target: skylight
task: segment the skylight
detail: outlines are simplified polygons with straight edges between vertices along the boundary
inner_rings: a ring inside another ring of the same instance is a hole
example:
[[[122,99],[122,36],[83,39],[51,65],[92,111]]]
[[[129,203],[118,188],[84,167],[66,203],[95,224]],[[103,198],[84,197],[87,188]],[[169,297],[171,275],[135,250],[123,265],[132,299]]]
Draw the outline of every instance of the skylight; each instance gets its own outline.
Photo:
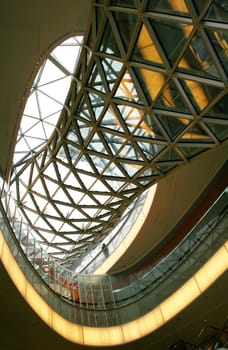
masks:
[[[17,139],[13,162],[16,167],[23,163],[43,146],[47,141],[53,132],[59,119],[60,114],[65,107],[65,101],[72,79],[78,57],[83,40],[83,36],[75,36],[64,41],[53,50],[43,62],[37,74],[32,86],[24,111]]]

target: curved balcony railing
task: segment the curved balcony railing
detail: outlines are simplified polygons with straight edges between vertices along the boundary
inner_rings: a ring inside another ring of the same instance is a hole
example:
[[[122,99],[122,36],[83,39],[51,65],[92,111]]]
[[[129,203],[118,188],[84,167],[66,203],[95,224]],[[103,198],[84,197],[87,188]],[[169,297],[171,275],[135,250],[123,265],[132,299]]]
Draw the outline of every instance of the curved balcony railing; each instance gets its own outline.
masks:
[[[127,209],[122,216],[120,220],[108,235],[100,242],[97,245],[94,249],[88,252],[85,257],[81,259],[79,263],[73,266],[75,271],[79,272],[88,273],[92,273],[98,269],[106,259],[108,255],[112,254],[119,245],[128,234],[141,211],[145,202],[145,200],[148,194],[148,190],[140,195]]]
[[[3,186],[1,198],[1,225],[4,236],[14,256],[26,277],[46,302],[57,312],[70,321],[84,325],[93,326],[110,326],[129,322],[148,312],[170,295],[194,274],[226,240],[227,216],[227,198],[228,194],[226,190],[221,194],[214,204],[173,251],[152,267],[139,279],[132,278],[134,271],[129,279],[129,284],[123,288],[118,284],[118,280],[115,276],[103,275],[79,274],[68,270],[55,261],[42,250],[26,224],[15,215],[17,208],[15,202]]]

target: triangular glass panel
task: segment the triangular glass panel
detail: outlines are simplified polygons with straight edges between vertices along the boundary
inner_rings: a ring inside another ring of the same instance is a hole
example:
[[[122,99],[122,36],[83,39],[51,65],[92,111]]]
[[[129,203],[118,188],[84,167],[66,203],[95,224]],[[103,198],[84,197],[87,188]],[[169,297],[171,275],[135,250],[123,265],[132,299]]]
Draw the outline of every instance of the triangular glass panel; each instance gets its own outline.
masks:
[[[72,243],[71,243],[66,239],[62,236],[58,235],[56,235],[52,242],[52,243],[62,247],[63,248],[67,250],[67,249],[72,247]]]
[[[57,248],[52,247],[54,246],[49,246],[46,251],[46,253],[50,255],[51,256],[56,257],[54,256],[58,256],[58,253],[61,251]]]
[[[53,196],[54,197],[52,197],[54,201],[58,201],[63,202],[67,204],[71,204],[70,203],[69,199],[64,191],[60,188],[59,188]]]
[[[20,188],[21,186],[24,187],[24,185],[27,192],[28,190],[28,188],[30,184],[31,183],[30,178],[32,174],[31,168],[31,164],[30,166],[27,166],[24,170],[22,174],[20,175],[19,180]],[[33,167],[32,168],[33,170]]]
[[[27,146],[27,150],[28,149],[28,145],[29,145],[29,149],[34,150],[34,151],[41,147],[41,145],[43,145],[46,140],[46,135],[41,132],[40,133],[41,138],[39,137],[26,136],[25,138]],[[21,144],[20,142],[20,146],[21,148]]]
[[[148,31],[144,23],[141,28],[135,48],[132,56],[133,60],[144,63],[146,63],[158,65],[163,65],[163,63],[159,52],[155,45],[154,40],[152,36]]]
[[[135,135],[135,129],[142,119],[143,115],[143,110],[130,106],[122,105],[118,104],[117,107],[122,120],[124,120],[124,122],[126,125],[130,133],[134,133]]]
[[[31,199],[35,196],[33,195],[32,197],[28,195],[26,197],[24,202],[23,199],[23,195],[21,192],[21,197],[23,208],[28,209],[30,211],[34,211],[37,215],[37,207],[34,203],[34,200]],[[21,185],[20,188],[21,190]]]
[[[97,119],[99,118],[105,104],[105,100],[104,100],[98,95],[94,93],[89,93],[89,96],[91,103],[92,108],[94,113],[94,117]]]
[[[218,121],[214,120],[210,121],[208,119],[207,123],[205,123],[207,126],[220,142],[222,142],[228,139],[228,128],[223,125],[225,124],[219,123],[219,119]]]
[[[55,156],[57,163],[60,160],[65,163],[67,162],[67,157],[66,153],[67,154],[65,150],[65,144],[63,145],[59,148],[57,155],[56,153],[56,158]]]
[[[50,61],[50,59],[47,59],[45,63],[41,68],[34,83],[34,86],[41,86],[46,84],[50,82],[50,81],[54,81],[61,78],[65,77],[65,73],[58,68],[55,64]]]
[[[198,0],[194,2],[194,4],[196,7],[198,14],[200,14],[201,10],[204,9],[205,5],[205,0]]]
[[[46,193],[43,194],[44,191],[42,189],[40,192],[36,193],[34,193],[38,191],[36,190],[39,190],[39,186],[40,185],[36,184],[35,185],[33,188],[33,196],[38,207],[40,211],[45,211],[46,213],[46,209],[49,202],[48,201],[46,197],[45,199]],[[36,209],[37,211],[37,208]]]
[[[133,14],[122,12],[117,12],[113,11],[113,16],[116,21],[116,25],[119,31],[119,32],[121,39],[118,38],[118,40],[122,40],[124,44],[126,51],[128,50],[129,44],[132,39],[132,34],[134,31],[136,23],[137,17],[135,14]]]
[[[110,161],[110,160],[100,156],[96,156],[92,154],[89,155],[89,156],[92,162],[96,168],[99,174],[101,174],[103,171],[107,166]]]
[[[61,104],[62,103],[59,103],[54,100],[40,91],[38,92],[37,90],[37,99],[40,111],[41,111],[41,116],[42,118],[53,113],[55,113],[59,111]]]
[[[113,178],[117,177],[119,178],[118,180],[124,179],[125,182],[125,174],[123,173],[121,168],[115,163],[116,164],[111,164],[109,168],[104,171],[103,175],[106,181],[110,179],[110,177],[112,181],[113,179]]]
[[[121,181],[114,179],[116,180],[106,180],[106,181],[112,189],[116,192],[118,192],[122,187],[126,185],[126,182],[125,181]]]
[[[74,180],[76,181],[72,183],[72,187],[75,189],[73,189],[69,187],[67,187],[67,190],[71,198],[73,199],[74,203],[78,203],[84,195],[84,188],[82,188],[81,184],[78,183],[80,182],[75,182],[78,180]]]
[[[83,118],[87,120],[92,121],[90,120],[94,118],[92,118],[91,119],[89,107],[87,103],[87,101],[85,97],[84,96],[81,100],[81,101],[78,108],[77,107],[76,115],[78,115]]]
[[[212,2],[205,16],[206,19],[220,21],[227,23],[228,21],[228,12],[227,1],[214,1],[216,2]],[[204,5],[204,1],[202,0],[201,1]]]
[[[104,34],[103,32],[102,40],[100,46],[100,51],[104,52],[107,54],[111,55],[120,56],[120,54],[118,46],[113,31],[109,22],[110,21],[108,21],[104,29]]]
[[[68,215],[69,220],[73,222],[73,220],[77,219],[78,220],[84,220],[88,218],[87,216],[84,212],[80,210],[75,209],[70,213],[69,217]],[[78,226],[78,223],[77,224]]]
[[[60,217],[60,213],[59,213],[54,205],[53,206],[51,202],[49,202],[46,208],[45,213],[48,220],[48,216],[59,217]],[[64,209],[66,210],[66,206]],[[61,213],[61,208],[60,211]]]
[[[14,152],[13,163],[14,168],[17,168],[17,172],[20,172],[23,166],[23,162],[22,164],[21,161],[25,161],[27,158],[27,157],[31,156],[31,154],[27,152],[27,150],[24,152],[17,152],[17,150]]]
[[[133,79],[127,69],[124,74],[117,90],[114,96],[117,98],[132,102],[138,103],[142,103],[136,88]]]
[[[95,216],[97,220],[98,219],[97,217],[98,209],[100,208],[96,207],[98,208],[94,208],[88,207],[89,208],[83,207],[83,210],[85,210],[87,214],[91,219],[92,220],[94,220]]]
[[[37,96],[36,92],[33,92],[29,97],[26,103],[25,109],[24,111],[24,115],[25,115],[32,118],[30,120],[29,118],[23,119],[25,118],[23,115],[22,121],[20,126],[24,131],[27,130],[35,124],[41,118],[39,109],[37,103]]]
[[[77,122],[80,132],[82,138],[84,142],[84,144],[87,138],[90,134],[92,129],[92,127],[85,123],[79,120]]]
[[[38,220],[37,219],[35,226],[36,224],[36,227],[42,230],[50,230],[53,228],[41,217],[39,217]],[[54,226],[53,223],[56,224],[56,221],[54,220],[50,220],[50,224],[55,228],[55,224]]]
[[[159,157],[159,161],[155,163],[157,167],[157,163],[164,162],[173,162],[171,161],[177,162],[181,161],[182,163],[183,159],[180,155],[175,151],[177,150],[171,149],[167,149],[167,151],[162,153],[163,154]]]
[[[200,124],[193,124],[192,127],[190,127],[182,137],[181,139],[186,141],[190,140],[188,141],[209,141],[210,143],[211,139],[204,129],[202,128]]]
[[[92,187],[90,189],[91,192],[103,192],[107,194],[108,192],[109,194],[109,190],[102,181],[98,180],[92,185]]]
[[[207,113],[207,115],[210,115],[213,119],[213,117],[216,118],[222,119],[228,121],[227,107],[228,105],[228,93],[225,95],[220,99],[218,101],[215,105],[213,105]]]
[[[199,146],[198,144],[196,145],[188,143],[184,144],[182,141],[182,144],[179,144],[178,147],[183,153],[186,157],[186,158],[190,158],[189,159],[196,155],[201,153],[207,150],[208,148],[207,146],[208,144],[205,145],[205,147],[202,145]]]
[[[58,171],[63,182],[64,180],[65,182],[65,179],[67,175],[69,172],[69,168],[63,165],[62,163],[58,162],[57,163]]]
[[[139,151],[132,142],[127,142],[129,143],[125,144],[121,150],[121,151],[118,155],[118,157],[126,159],[129,159],[137,162],[138,161],[144,162],[145,160],[141,155]]]
[[[149,103],[152,103],[159,93],[166,80],[166,76],[162,73],[154,71],[149,69],[141,68],[135,68],[136,73],[137,71],[137,76],[140,82],[140,84]]]
[[[217,96],[222,90],[222,89],[216,86],[208,85],[204,83],[202,83],[198,81],[186,79],[182,81],[182,83],[186,92],[188,96],[191,100],[193,104],[197,109],[199,111],[203,110],[211,101],[215,99]]]
[[[109,86],[110,91],[112,91],[112,89],[115,83],[121,69],[122,69],[123,63],[119,61],[117,61],[111,58],[107,57],[102,59],[101,58],[101,62],[103,67],[106,80]]]
[[[45,183],[48,191],[48,193],[50,196],[51,197],[52,197],[59,187],[59,186],[56,182],[45,179]],[[51,173],[47,173],[50,174],[46,176],[51,176],[49,175],[54,176]]]
[[[119,198],[115,197],[112,197],[112,199],[111,203],[108,204],[108,207],[112,209],[109,209],[113,211],[113,209],[115,210],[119,208],[123,203],[124,205],[124,201],[118,197]]]
[[[97,195],[99,194],[95,195],[94,194],[94,198],[101,204],[102,204],[102,205],[106,203],[106,202],[110,197],[110,195],[102,194]]]
[[[139,141],[138,144],[148,161],[150,161],[161,152],[164,148],[165,147],[161,145],[156,143],[156,141],[152,142],[147,142]]]
[[[221,79],[216,67],[211,56],[202,39],[197,32],[193,38],[190,44],[184,54],[178,65],[178,70],[189,74],[193,74],[198,76],[202,76],[216,78]]]
[[[93,168],[89,161],[89,158],[88,158],[84,155],[83,154],[77,164],[77,170],[84,170],[86,172],[93,174],[95,176]]]
[[[40,168],[39,168],[37,163],[31,163],[33,164],[29,164],[29,168],[31,169],[31,176],[30,185],[36,182],[37,179],[40,179]]]
[[[78,146],[82,145],[81,144],[81,142],[80,142],[77,134],[76,133],[77,128],[72,124],[71,125],[68,130],[66,136],[65,135],[66,140],[67,140],[71,141],[69,142]]]
[[[156,103],[156,107],[167,110],[171,110],[176,111],[190,113],[190,111],[185,101],[175,83],[171,80],[167,83],[167,86],[163,91],[161,95],[158,99]]]
[[[48,220],[49,227],[50,225],[49,230],[57,232],[55,231],[59,231],[62,225],[62,221],[56,219],[50,218]],[[51,243],[53,243],[52,241]],[[59,249],[58,247],[57,249]],[[45,227],[44,228],[45,230]]]
[[[133,194],[131,193],[124,193],[124,196],[128,201],[129,204],[129,199],[133,197],[134,193]]]
[[[109,147],[105,145],[104,144],[105,140],[97,133],[95,133],[87,147],[87,149],[93,151],[105,154],[108,154],[107,148]]]
[[[61,220],[59,221],[63,221],[63,218],[67,220],[69,216],[72,211],[72,209],[70,205],[66,205],[66,203],[55,203],[57,216],[56,214],[52,215],[53,216],[54,216],[59,219]],[[48,214],[48,209],[47,212]]]
[[[183,132],[186,127],[188,126],[191,121],[191,120],[188,119],[183,117],[178,117],[163,115],[158,115],[159,114],[156,115],[163,127],[166,131],[171,139],[174,140],[179,134]]]
[[[113,155],[116,156],[116,155],[123,146],[123,145],[126,141],[126,138],[119,135],[108,132],[104,132],[106,133],[103,133],[104,138],[109,146],[109,147],[111,150]]]
[[[97,216],[99,220],[105,219],[107,221],[111,218],[112,214],[109,212],[104,210],[103,209],[101,213],[100,211],[98,216]]]
[[[86,205],[86,206],[88,205],[97,206],[97,202],[92,199],[92,196],[85,195],[80,202],[80,205]],[[85,182],[86,188],[88,188],[86,183]],[[85,213],[86,215],[86,212]]]
[[[105,93],[105,90],[102,78],[99,71],[97,66],[94,66],[94,67],[90,76],[90,78],[88,84],[88,85],[94,89],[99,91]]]
[[[175,162],[173,163],[166,164],[168,163],[162,164],[162,162],[157,162],[156,164],[156,168],[160,170],[159,171],[163,173],[164,174],[171,170],[172,169],[174,169],[177,165]]]
[[[52,51],[51,56],[55,58],[58,61],[59,65],[63,67],[62,69],[63,71],[67,70],[68,72],[72,74],[74,72],[75,66],[80,50],[80,45],[75,42],[74,44],[73,44],[66,41],[60,45],[56,47],[56,49]]]
[[[154,18],[150,20],[151,25],[154,29],[157,35],[159,40],[163,47],[171,63],[174,64],[179,55],[189,36],[193,28],[193,24],[186,24],[179,21],[177,16],[176,22],[170,22],[166,20],[158,20]],[[167,33],[169,33],[169,37],[173,39],[171,41],[167,37]]]
[[[60,111],[60,109],[58,112],[54,113],[43,118],[43,124],[45,131],[46,136],[47,134],[47,139],[49,138],[54,130],[55,127],[59,119]]]
[[[135,164],[127,163],[121,160],[121,162],[119,159],[119,162],[124,170],[126,171],[129,177],[133,177],[137,172],[143,168],[143,164],[141,165],[139,164]]]
[[[71,186],[69,187],[79,188],[81,187],[78,181],[74,175],[72,171],[70,171],[68,175],[65,179],[64,181],[64,185],[66,185],[66,187]],[[76,191],[73,196],[73,198],[76,197]],[[68,190],[69,192],[69,189]]]
[[[143,119],[139,126],[138,127],[134,132],[134,135],[142,139],[147,138],[149,142],[156,143],[156,140],[165,141],[166,143],[166,136],[164,132],[160,126],[157,122],[154,117],[149,117],[148,115],[148,118]]]
[[[80,149],[70,144],[66,144],[66,145],[68,152],[69,156],[71,159],[71,163],[75,163],[75,161],[76,161],[78,157],[81,152]]]
[[[38,87],[37,91],[41,91],[42,92],[51,98],[57,101],[61,104],[63,105],[65,102],[66,98],[69,88],[71,80],[71,77],[69,76],[63,78],[50,83],[46,84],[42,86]]]
[[[94,183],[96,180],[96,178],[92,176],[82,173],[78,173],[78,175],[80,178],[83,184],[85,189],[87,190],[90,189],[90,188]]]
[[[158,177],[158,176],[159,175],[156,174],[152,175],[148,177],[139,177],[137,180],[137,182],[139,185],[147,188],[157,181]]]
[[[123,124],[122,118],[118,114],[115,110],[115,109],[110,107],[106,112],[102,119],[100,123],[100,125],[112,130],[115,130],[120,132],[125,133],[125,131],[122,124]]]
[[[149,3],[147,9],[150,11],[155,11],[161,13],[176,14],[180,15],[180,14],[185,16],[190,14],[187,12],[189,12],[185,2],[185,0],[172,1],[166,0],[161,0],[158,2],[149,1]]]
[[[137,191],[137,186],[133,183],[128,183],[130,184],[126,184],[128,185],[124,188],[130,192],[135,192],[136,189]]]

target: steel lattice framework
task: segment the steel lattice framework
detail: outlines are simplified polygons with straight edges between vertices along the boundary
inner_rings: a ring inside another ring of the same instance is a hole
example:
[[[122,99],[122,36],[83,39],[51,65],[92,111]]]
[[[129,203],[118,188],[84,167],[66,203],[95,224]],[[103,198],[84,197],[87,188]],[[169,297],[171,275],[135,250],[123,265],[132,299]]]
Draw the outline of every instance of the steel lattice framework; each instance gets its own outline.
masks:
[[[123,0],[103,1],[93,3],[91,20],[66,101],[55,130],[45,145],[14,165],[12,181],[16,186],[18,203],[27,219],[36,232],[40,241],[51,255],[66,262],[70,259],[78,259],[89,249],[111,230],[129,204],[146,189],[175,168],[184,164],[197,155],[226,142],[228,133],[227,124],[228,23],[228,9],[227,2],[222,0],[210,1],[167,0],[157,1]]]

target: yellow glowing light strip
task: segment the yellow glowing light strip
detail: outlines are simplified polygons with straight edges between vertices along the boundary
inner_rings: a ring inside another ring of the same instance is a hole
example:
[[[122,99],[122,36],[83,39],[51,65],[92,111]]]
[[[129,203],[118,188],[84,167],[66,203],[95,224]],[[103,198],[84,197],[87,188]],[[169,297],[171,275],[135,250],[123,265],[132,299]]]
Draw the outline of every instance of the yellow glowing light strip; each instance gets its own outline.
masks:
[[[21,294],[30,306],[49,327],[65,338],[73,342],[91,346],[108,346],[126,343],[140,338],[154,331],[171,319],[196,299],[226,271],[228,266],[228,241],[218,250],[198,272],[162,303],[145,315],[134,321],[118,326],[104,328],[83,326],[71,323],[55,312],[49,306],[41,297],[25,277],[10,251],[8,246],[5,241],[1,231],[0,232],[0,257],[9,275]]]
[[[115,251],[110,254],[110,255],[104,262],[94,273],[95,274],[103,274],[110,270],[113,265],[118,261],[130,246],[131,245],[142,228],[150,210],[153,203],[153,200],[156,192],[157,186],[157,184],[154,184],[151,188],[148,193],[144,204],[134,224],[130,230],[130,231],[115,250]]]

